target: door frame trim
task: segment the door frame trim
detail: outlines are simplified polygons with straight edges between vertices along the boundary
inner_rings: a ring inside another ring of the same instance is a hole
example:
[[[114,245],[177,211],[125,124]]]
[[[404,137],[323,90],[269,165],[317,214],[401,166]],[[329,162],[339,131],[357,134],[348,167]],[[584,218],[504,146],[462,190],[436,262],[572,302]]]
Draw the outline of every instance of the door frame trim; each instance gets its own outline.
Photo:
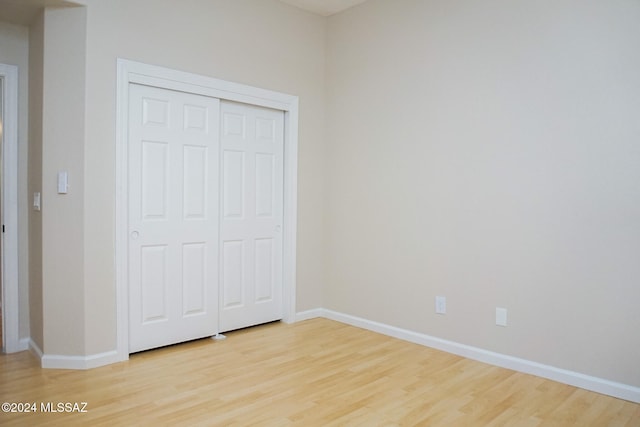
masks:
[[[129,341],[128,320],[129,314],[127,273],[128,269],[128,242],[127,223],[128,201],[127,195],[128,181],[128,156],[127,152],[128,136],[129,92],[130,84],[139,84],[201,95],[285,111],[284,150],[284,187],[283,262],[283,321],[289,323],[296,321],[296,257],[297,199],[298,97],[295,96],[205,76],[119,58],[117,63],[116,140],[115,256],[116,273],[117,335],[117,359],[121,361],[129,358]]]
[[[4,343],[0,343],[6,353],[10,353],[25,350],[24,346],[20,346],[19,329],[19,286],[18,231],[18,89],[18,66],[0,64],[0,81],[2,85],[2,96],[3,132],[2,157],[3,161],[2,174],[3,196],[2,205],[5,230],[2,237],[3,243],[1,289],[2,293],[3,339]]]

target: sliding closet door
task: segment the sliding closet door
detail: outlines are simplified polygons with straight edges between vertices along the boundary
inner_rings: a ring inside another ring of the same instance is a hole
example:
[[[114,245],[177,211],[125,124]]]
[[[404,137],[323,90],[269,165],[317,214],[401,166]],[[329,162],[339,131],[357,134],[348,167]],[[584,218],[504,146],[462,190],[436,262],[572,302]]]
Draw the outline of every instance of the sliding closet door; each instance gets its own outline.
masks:
[[[227,331],[281,319],[283,315],[282,255],[283,197],[284,112],[237,103],[221,101],[221,176],[220,317],[220,332]]]
[[[146,86],[131,84],[130,89],[128,167],[128,199],[129,265],[128,272],[129,294],[129,351],[134,352],[213,335],[218,332],[219,168],[219,139],[220,101],[214,98]]]

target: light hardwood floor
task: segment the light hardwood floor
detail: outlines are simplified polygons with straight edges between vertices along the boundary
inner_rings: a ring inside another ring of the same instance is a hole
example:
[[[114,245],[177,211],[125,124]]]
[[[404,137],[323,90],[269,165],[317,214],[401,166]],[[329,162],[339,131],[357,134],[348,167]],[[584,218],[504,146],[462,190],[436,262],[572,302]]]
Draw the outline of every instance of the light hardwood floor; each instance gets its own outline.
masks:
[[[11,402],[36,402],[39,412],[41,403],[87,402],[87,413],[52,413],[0,414],[0,426],[87,425],[290,426],[572,426],[640,426],[640,405],[455,356],[325,319],[314,319],[291,325],[276,323],[230,333],[225,341],[202,340],[133,355],[129,361],[88,371],[44,370],[39,368],[36,358],[28,352],[0,356],[0,400]]]

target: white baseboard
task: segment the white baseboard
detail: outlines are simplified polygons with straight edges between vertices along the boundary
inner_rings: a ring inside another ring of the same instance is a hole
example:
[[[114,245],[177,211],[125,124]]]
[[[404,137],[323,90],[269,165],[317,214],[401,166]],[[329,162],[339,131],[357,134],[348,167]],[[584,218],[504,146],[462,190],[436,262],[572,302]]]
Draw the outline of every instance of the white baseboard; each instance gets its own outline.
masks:
[[[117,356],[117,351],[112,351],[89,356],[74,356],[52,355],[44,354],[38,345],[31,339],[27,339],[28,343],[28,349],[40,359],[42,368],[57,369],[65,369],[84,370],[98,367],[122,361]]]
[[[116,351],[111,351],[103,353],[87,356],[76,356],[54,355],[44,354],[41,358],[41,364],[42,368],[57,369],[66,369],[83,370],[90,369],[118,362],[120,360]]]
[[[296,320],[305,320],[318,317],[322,317],[365,329],[457,355],[489,364],[537,376],[603,394],[637,403],[640,403],[640,387],[633,386],[583,374],[563,369],[470,346],[412,331],[353,316],[325,309],[315,309],[296,314]]]
[[[28,342],[29,350],[37,357],[41,360],[43,355],[42,351],[36,343],[30,338],[29,337]]]

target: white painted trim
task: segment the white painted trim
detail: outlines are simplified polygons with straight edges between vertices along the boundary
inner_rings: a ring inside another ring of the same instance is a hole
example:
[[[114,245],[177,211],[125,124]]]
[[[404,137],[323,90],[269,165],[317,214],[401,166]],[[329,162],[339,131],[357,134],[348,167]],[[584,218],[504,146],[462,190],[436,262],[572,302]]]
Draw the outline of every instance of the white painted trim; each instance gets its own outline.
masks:
[[[118,353],[113,351],[87,356],[76,356],[54,355],[44,354],[37,344],[32,340],[28,338],[28,348],[34,355],[40,359],[41,367],[45,369],[62,369],[85,370],[100,367],[120,361]]]
[[[283,216],[284,225],[283,232],[283,321],[287,323],[294,323],[296,314],[296,269],[297,239],[297,192],[298,172],[297,168],[298,150],[298,97],[293,97],[289,105],[289,109],[285,110],[284,161],[284,188],[283,195],[284,199]]]
[[[128,293],[127,274],[128,268],[127,237],[127,143],[129,92],[129,84],[134,83],[181,91],[285,111],[284,201],[283,266],[283,298],[284,306],[283,321],[290,323],[295,321],[296,282],[297,200],[297,157],[298,135],[298,97],[290,95],[208,77],[122,59],[118,59],[117,67],[116,182],[116,206],[115,241],[117,317],[117,361],[127,360],[129,352],[128,333]]]
[[[3,101],[1,106],[3,113],[3,172],[3,199],[2,203],[5,231],[2,236],[3,254],[2,278],[1,279],[2,287],[3,342],[3,348],[6,353],[12,353],[22,350],[19,337],[19,293],[18,260],[18,129],[18,66],[0,64],[0,79],[2,83]]]
[[[640,387],[637,387],[547,365],[458,343],[357,317],[325,309],[311,310],[315,315],[319,311],[322,317],[365,329],[393,337],[450,353],[496,366],[549,379],[555,381],[640,404]]]
[[[41,367],[47,369],[63,369],[86,370],[118,362],[119,360],[116,350],[89,356],[76,356],[48,355],[46,354],[41,357]]]

